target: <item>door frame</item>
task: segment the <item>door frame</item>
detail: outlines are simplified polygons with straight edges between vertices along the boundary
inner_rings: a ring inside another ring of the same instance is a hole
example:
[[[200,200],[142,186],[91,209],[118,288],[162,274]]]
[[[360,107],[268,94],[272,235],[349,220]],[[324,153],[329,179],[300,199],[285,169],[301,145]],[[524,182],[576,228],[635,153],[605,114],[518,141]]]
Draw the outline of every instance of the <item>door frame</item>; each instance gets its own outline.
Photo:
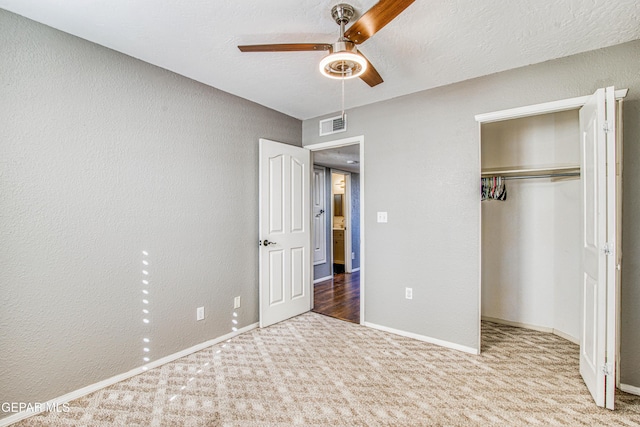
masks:
[[[303,146],[303,148],[309,149],[312,153],[316,151],[359,144],[360,188],[360,324],[365,324],[365,319],[365,254],[364,250],[365,246],[365,186],[364,171],[365,167],[364,160],[364,151],[365,147],[364,140],[364,135],[360,135],[336,140],[313,144]],[[313,292],[311,294],[313,299]],[[349,254],[349,260],[351,255]]]
[[[478,123],[478,166],[480,171],[482,169],[481,161],[482,124],[528,117],[571,110],[577,110],[583,107],[587,101],[591,98],[592,94],[585,96],[570,98],[538,104],[520,107],[476,115],[475,119]],[[479,246],[478,250],[479,256],[478,269],[478,354],[480,354],[481,344],[482,288],[482,213],[481,204],[479,200],[478,207],[478,212]],[[618,307],[616,315],[615,339],[616,345],[616,355],[620,354],[619,326],[620,318],[620,311]],[[629,89],[617,89],[614,96],[616,102],[620,102],[627,94]],[[620,275],[617,275],[615,288],[618,293],[617,303],[619,303]],[[619,369],[616,369],[616,387],[620,387]],[[621,142],[621,134],[617,134],[618,140],[617,142]],[[621,194],[618,194],[619,202],[621,201]],[[618,151],[621,155],[621,146]],[[621,206],[615,206],[616,210]],[[615,360],[619,362],[619,356]],[[619,211],[616,215],[620,215]]]

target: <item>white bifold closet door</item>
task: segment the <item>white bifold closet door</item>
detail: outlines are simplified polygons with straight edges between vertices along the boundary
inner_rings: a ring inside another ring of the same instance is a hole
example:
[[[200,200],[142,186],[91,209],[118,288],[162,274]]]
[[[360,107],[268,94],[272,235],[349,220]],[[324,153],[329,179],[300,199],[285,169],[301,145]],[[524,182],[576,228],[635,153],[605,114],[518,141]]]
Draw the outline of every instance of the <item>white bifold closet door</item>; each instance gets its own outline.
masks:
[[[615,102],[614,87],[599,89],[588,101],[580,111],[581,156],[581,180],[583,195],[583,219],[582,236],[583,270],[582,295],[583,299],[582,334],[580,348],[580,372],[597,405],[613,409],[615,392],[616,342],[616,258],[616,167]]]

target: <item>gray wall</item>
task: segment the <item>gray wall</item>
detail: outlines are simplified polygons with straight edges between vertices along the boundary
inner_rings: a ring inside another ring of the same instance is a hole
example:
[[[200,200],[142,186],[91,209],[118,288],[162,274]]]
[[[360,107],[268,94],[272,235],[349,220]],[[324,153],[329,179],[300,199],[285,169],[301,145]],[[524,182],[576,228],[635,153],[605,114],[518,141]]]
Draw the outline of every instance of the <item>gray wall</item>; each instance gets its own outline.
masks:
[[[243,296],[238,328],[258,321],[258,175],[258,137],[301,145],[301,121],[96,45],[0,10],[0,289],[0,402],[42,402],[143,365],[142,337],[151,338],[149,356],[153,360],[231,332],[233,296]],[[150,324],[143,324],[142,278],[149,279]],[[197,306],[206,307],[206,321],[195,322]],[[148,252],[148,277],[142,274],[143,249]]]
[[[640,124],[640,41],[630,43],[492,75],[349,110],[349,130],[345,136],[365,135],[366,193],[366,276],[365,321],[477,348],[478,343],[479,273],[479,131],[474,118],[476,114],[589,94],[607,85],[630,89],[624,111],[624,255],[622,303],[622,345],[621,368],[623,383],[640,387],[640,271]],[[303,145],[327,141],[317,135],[317,119],[303,121]],[[376,211],[388,211],[388,224],[376,223]],[[404,289],[413,286],[413,300],[404,300]]]

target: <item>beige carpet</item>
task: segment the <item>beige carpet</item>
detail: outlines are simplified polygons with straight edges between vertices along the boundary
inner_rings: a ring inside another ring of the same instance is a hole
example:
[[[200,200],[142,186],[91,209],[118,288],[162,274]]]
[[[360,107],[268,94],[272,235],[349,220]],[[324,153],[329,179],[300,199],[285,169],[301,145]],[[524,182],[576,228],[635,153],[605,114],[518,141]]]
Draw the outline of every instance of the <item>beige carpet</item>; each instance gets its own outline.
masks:
[[[502,425],[640,426],[640,397],[618,392],[616,412],[596,408],[578,373],[578,346],[554,335],[483,322],[483,353],[476,356],[393,335],[313,313],[309,313],[268,328],[253,331],[130,379],[72,402],[70,413],[38,415],[16,425],[23,426],[418,426]]]

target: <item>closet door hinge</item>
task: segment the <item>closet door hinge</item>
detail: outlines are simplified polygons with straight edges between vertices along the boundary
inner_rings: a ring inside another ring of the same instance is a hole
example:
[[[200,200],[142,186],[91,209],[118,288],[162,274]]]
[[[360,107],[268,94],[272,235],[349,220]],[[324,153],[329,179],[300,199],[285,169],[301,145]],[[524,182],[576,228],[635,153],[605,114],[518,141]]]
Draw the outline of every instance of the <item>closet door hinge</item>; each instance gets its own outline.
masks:
[[[604,244],[603,250],[604,254],[608,256],[613,254],[612,253],[611,245],[608,242]]]
[[[613,371],[611,363],[606,363],[602,365],[601,370],[601,371],[605,376],[609,376],[613,374]]]
[[[606,133],[608,133],[612,131],[612,130],[609,125],[609,123],[608,121],[604,121],[603,126],[603,131]]]

